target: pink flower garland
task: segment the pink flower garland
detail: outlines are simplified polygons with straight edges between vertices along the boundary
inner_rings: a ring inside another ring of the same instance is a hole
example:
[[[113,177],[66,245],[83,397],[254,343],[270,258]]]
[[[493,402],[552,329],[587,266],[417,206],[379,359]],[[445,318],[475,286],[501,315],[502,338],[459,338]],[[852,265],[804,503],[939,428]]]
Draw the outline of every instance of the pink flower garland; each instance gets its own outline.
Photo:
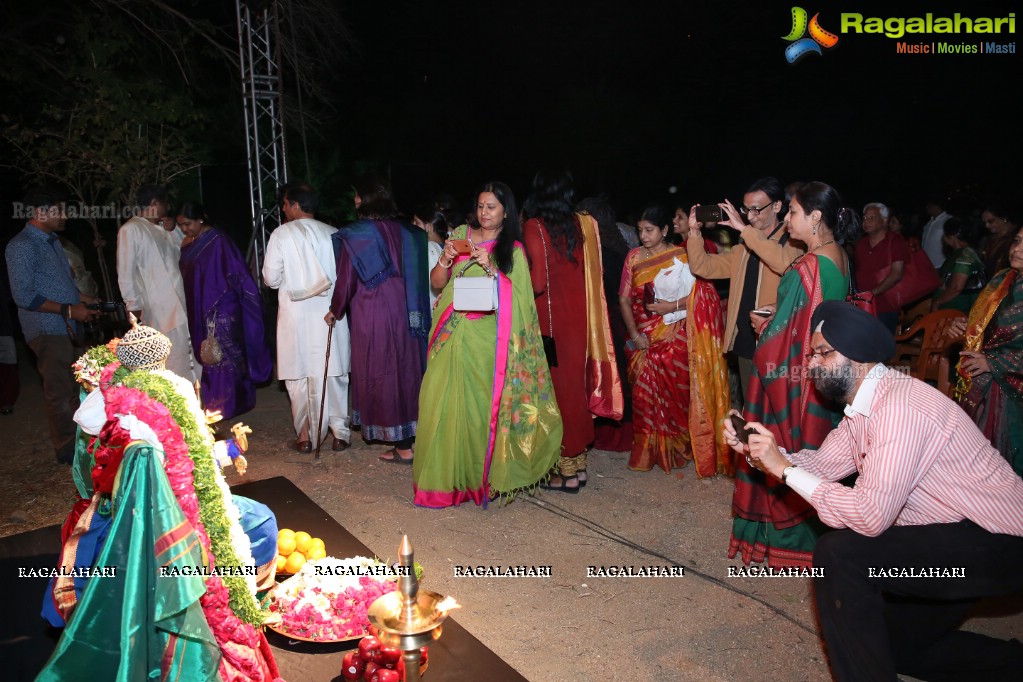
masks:
[[[215,564],[209,537],[199,516],[198,500],[192,475],[194,465],[190,457],[180,428],[166,407],[140,390],[115,385],[104,392],[107,417],[126,438],[127,434],[117,421],[116,414],[133,415],[153,429],[163,447],[165,456],[165,470],[176,498],[209,556],[211,566]],[[199,601],[206,619],[222,653],[219,672],[222,679],[231,682],[238,680],[278,680],[276,666],[268,656],[263,633],[238,618],[230,608],[228,591],[218,576],[212,576],[206,579],[206,591]],[[117,363],[112,363],[103,370],[101,382],[108,383]]]

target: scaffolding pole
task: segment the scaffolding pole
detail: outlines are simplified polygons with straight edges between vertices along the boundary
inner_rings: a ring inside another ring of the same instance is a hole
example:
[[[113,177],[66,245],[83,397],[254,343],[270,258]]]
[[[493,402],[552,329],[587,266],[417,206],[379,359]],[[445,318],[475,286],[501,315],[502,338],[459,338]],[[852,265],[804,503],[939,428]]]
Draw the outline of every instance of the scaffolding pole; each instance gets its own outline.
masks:
[[[246,139],[248,174],[251,200],[252,233],[246,258],[261,289],[263,289],[261,270],[269,234],[282,223],[278,197],[279,190],[287,181],[287,172],[279,42],[278,2],[236,0],[241,77]]]

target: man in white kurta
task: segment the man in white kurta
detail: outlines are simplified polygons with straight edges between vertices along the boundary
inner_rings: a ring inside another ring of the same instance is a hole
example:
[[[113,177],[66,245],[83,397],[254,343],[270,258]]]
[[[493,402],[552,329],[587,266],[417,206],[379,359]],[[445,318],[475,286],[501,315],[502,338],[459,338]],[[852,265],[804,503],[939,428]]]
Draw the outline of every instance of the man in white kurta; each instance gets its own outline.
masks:
[[[117,240],[117,268],[119,288],[127,310],[133,312],[140,321],[166,335],[172,343],[171,354],[166,363],[167,369],[193,382],[201,377],[201,364],[193,358],[188,326],[183,281],[179,270],[180,247],[183,236],[178,228],[168,232],[159,222],[168,212],[167,190],[158,186],[143,186],[137,194],[141,214],[125,222],[119,230]]]
[[[300,452],[310,452],[327,434],[327,428],[333,433],[332,450],[344,450],[350,442],[348,391],[350,360],[350,343],[347,319],[343,318],[333,328],[329,361],[326,354],[329,327],[323,321],[329,307],[336,277],[336,264],[332,241],[335,228],[314,219],[316,195],[308,185],[297,183],[285,187],[282,209],[288,221],[273,231],[268,242],[262,272],[265,285],[279,290],[279,305],[277,329],[277,377],[285,382],[289,394],[297,439],[293,447]],[[322,423],[319,414],[326,368],[326,398]],[[316,434],[318,424],[322,424],[317,438]]]

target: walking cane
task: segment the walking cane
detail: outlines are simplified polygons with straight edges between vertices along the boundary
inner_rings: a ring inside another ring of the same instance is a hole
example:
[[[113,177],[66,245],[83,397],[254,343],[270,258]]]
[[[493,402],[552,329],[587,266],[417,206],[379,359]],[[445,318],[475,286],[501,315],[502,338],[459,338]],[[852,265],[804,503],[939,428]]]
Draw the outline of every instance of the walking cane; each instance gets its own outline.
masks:
[[[328,325],[328,331],[324,375],[321,396],[317,433],[318,442],[315,454],[315,459],[318,463],[320,459],[320,449],[322,445],[323,438],[320,438],[322,427],[323,415],[329,368],[329,362],[331,350],[331,341],[334,324]]]

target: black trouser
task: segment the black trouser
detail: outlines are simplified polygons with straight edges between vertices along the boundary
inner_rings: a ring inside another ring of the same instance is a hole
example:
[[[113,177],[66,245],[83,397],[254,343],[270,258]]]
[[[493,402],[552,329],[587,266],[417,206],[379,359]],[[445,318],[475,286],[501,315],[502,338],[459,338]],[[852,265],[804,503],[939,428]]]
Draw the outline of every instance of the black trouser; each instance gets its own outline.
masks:
[[[1004,641],[958,630],[968,608],[979,598],[1023,592],[1023,538],[989,532],[966,520],[960,523],[893,527],[876,537],[867,537],[850,530],[839,530],[820,537],[814,555],[814,566],[824,567],[824,577],[815,579],[815,600],[833,675],[837,681],[859,680],[874,682],[896,679],[896,671],[925,680],[1023,680],[1023,644],[1016,640]],[[933,568],[962,569],[963,577],[882,577],[877,570]]]

